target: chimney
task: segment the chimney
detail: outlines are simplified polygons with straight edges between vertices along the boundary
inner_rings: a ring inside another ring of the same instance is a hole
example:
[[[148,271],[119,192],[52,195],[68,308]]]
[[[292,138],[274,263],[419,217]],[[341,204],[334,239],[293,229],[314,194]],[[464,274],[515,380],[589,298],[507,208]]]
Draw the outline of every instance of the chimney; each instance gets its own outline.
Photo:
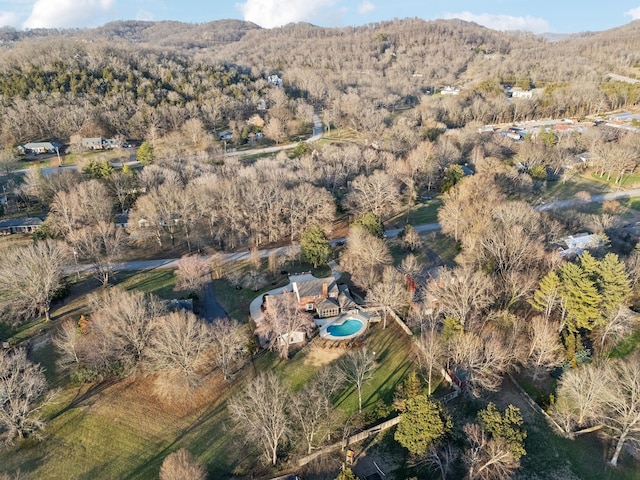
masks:
[[[323,283],[322,288],[322,297],[326,299],[327,297],[328,299],[328,285],[327,283]]]

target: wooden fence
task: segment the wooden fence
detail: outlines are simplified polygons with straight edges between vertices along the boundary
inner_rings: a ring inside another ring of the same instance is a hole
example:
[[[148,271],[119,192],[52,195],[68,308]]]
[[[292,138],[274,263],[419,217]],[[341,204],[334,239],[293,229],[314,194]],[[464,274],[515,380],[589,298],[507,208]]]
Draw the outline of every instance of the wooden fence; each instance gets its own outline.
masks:
[[[393,418],[357,434],[351,436],[344,440],[326,447],[302,458],[298,460],[298,465],[302,466],[307,464],[324,454],[332,452],[341,449],[343,450],[350,445],[356,443],[379,433],[396,425],[400,422],[401,416],[398,416]]]

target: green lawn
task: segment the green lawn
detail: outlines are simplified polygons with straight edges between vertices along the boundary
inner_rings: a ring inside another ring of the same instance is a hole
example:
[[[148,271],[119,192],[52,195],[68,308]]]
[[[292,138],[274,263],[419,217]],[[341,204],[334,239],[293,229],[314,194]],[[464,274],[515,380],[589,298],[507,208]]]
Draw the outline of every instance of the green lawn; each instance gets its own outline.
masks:
[[[95,388],[67,386],[59,393],[56,403],[46,411],[49,421],[42,441],[30,440],[0,452],[0,472],[20,469],[34,479],[156,479],[161,462],[168,453],[182,447],[187,448],[206,464],[211,478],[230,478],[233,471],[248,471],[256,465],[255,451],[239,443],[232,429],[225,404],[226,398],[237,391],[245,378],[257,371],[272,370],[283,377],[292,388],[298,389],[321,368],[307,363],[310,348],[303,348],[289,362],[280,362],[271,352],[263,355],[237,375],[231,388],[218,380],[200,407],[190,412],[166,408],[156,402],[150,392],[150,382],[143,380],[131,381],[127,380],[111,385],[100,385]],[[395,386],[411,367],[407,353],[410,347],[410,339],[391,323],[384,331],[379,324],[372,327],[364,343],[371,352],[376,352],[377,366],[373,380],[366,385],[363,392],[364,409],[372,408],[378,399],[391,403]],[[349,388],[337,401],[338,409],[346,415],[357,411],[357,395],[353,388]],[[38,359],[44,359],[53,351],[44,347],[38,351]]]
[[[630,197],[632,198],[618,200],[622,205],[628,208],[638,211],[640,211],[640,197]]]
[[[139,290],[148,293],[152,293],[164,299],[187,298],[183,293],[174,291],[176,278],[173,270],[167,269],[155,269],[146,271],[121,272],[117,274],[114,283],[126,290]]]
[[[576,176],[565,182],[559,181],[551,182],[547,182],[547,190],[540,196],[544,200],[559,200],[572,198],[579,192],[585,191],[591,194],[605,193],[611,191],[611,188],[605,183],[597,182],[594,178],[580,176]]]
[[[632,174],[624,175],[620,183],[616,184],[615,181],[616,180],[615,176],[611,176],[608,180],[606,173],[603,177],[593,171],[590,176],[591,179],[599,183],[607,185],[611,187],[627,187],[631,188],[640,184],[640,174]]]
[[[593,434],[577,437],[574,441],[556,435],[540,415],[536,415],[534,420],[524,423],[528,434],[524,444],[528,455],[522,458],[522,471],[538,474],[536,478],[567,478],[585,480],[633,480],[640,479],[640,472],[637,468],[638,464],[632,460],[628,454],[623,454],[618,468],[612,468],[607,465],[609,452],[597,436]]]

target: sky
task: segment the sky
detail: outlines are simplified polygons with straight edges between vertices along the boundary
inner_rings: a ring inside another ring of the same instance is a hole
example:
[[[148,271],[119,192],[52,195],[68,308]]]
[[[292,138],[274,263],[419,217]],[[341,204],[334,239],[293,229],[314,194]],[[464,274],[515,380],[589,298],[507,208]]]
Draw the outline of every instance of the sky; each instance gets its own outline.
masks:
[[[565,33],[606,30],[640,18],[640,0],[615,0],[608,2],[592,0],[539,0],[525,1],[503,0],[249,0],[15,0],[0,0],[0,26],[10,26],[18,29],[96,27],[115,20],[174,20],[193,23],[200,23],[229,18],[251,21],[265,28],[273,28],[292,22],[305,22],[328,27],[343,27],[399,18],[414,17],[430,20],[442,18],[459,18],[499,30],[523,30],[538,33],[552,32]]]

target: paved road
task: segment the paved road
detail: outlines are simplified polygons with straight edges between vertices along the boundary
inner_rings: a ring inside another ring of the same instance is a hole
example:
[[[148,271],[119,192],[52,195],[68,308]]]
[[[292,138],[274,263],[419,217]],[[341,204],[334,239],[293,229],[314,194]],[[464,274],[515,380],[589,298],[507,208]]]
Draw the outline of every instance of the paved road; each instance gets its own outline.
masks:
[[[640,83],[640,80],[620,75],[612,73],[607,73],[606,76],[607,76],[614,79],[615,80],[624,82],[632,84],[636,84]]]
[[[249,155],[256,155],[279,152],[280,151],[292,149],[296,147],[298,143],[291,143],[293,144],[288,144],[271,147],[261,148],[263,149],[256,149],[237,151],[233,151],[225,153],[225,156],[230,157]],[[324,128],[319,116],[314,113],[313,118],[314,127],[313,128],[312,136],[305,140],[304,141],[308,143],[312,143],[318,141],[322,136]]]
[[[541,211],[560,209],[567,208],[587,203],[602,203],[606,201],[628,198],[640,196],[640,189],[634,189],[630,190],[620,191],[600,194],[593,194],[588,201],[575,198],[560,200],[536,206],[534,209]]]
[[[52,173],[59,172],[65,170],[76,170],[79,168],[78,165],[68,165],[70,166],[50,167],[44,167],[40,169],[43,175],[51,175]],[[117,168],[125,165],[130,166],[139,166],[142,164],[140,162],[133,160],[125,162],[111,162],[112,166]],[[31,169],[22,169],[16,170],[12,173],[19,174],[25,174]]]

